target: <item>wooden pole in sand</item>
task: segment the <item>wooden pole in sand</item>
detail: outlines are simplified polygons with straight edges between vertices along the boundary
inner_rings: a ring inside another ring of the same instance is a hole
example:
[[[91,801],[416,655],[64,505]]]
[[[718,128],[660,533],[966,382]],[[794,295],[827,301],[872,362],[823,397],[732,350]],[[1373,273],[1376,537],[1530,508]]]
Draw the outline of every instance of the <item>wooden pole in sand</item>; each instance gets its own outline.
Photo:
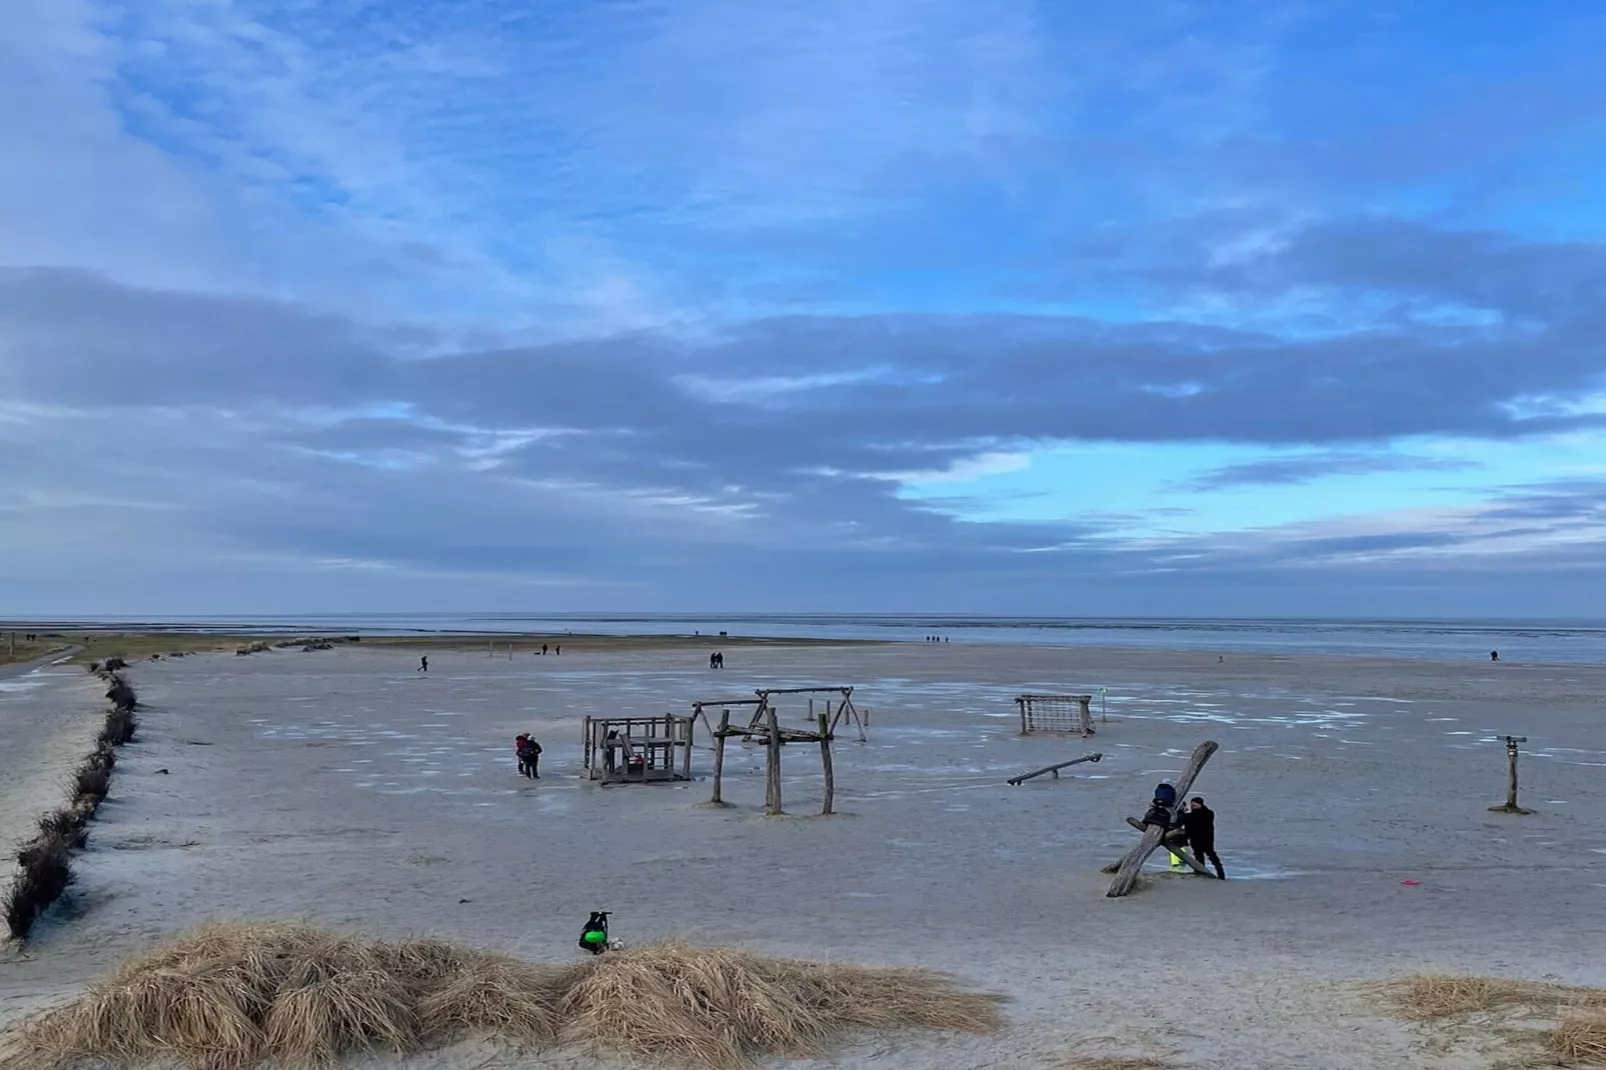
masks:
[[[823,776],[823,789],[824,797],[821,815],[831,815],[834,811],[834,771],[830,743],[829,718],[822,714],[817,720],[819,733]]]
[[[1508,785],[1507,798],[1504,806],[1489,807],[1491,812],[1501,812],[1526,815],[1533,812],[1521,807],[1518,803],[1518,744],[1527,741],[1527,737],[1501,736],[1506,745],[1508,757]]]
[[[716,738],[713,773],[713,787],[710,802],[717,805],[723,805],[722,792],[722,778],[725,748],[730,716],[728,709],[722,711],[719,727]]]
[[[766,715],[766,724],[768,736],[766,743],[767,766],[766,771],[766,813],[771,816],[778,816],[783,814],[781,776],[781,763],[782,745],[776,712],[773,706],[767,706]]]

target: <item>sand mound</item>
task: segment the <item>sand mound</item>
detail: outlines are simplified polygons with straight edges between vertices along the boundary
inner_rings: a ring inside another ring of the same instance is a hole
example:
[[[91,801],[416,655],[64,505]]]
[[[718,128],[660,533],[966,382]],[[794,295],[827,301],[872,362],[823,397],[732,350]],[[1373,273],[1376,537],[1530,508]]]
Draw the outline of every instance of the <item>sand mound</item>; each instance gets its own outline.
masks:
[[[436,940],[377,941],[294,923],[213,923],[131,960],[77,999],[25,1021],[8,1039],[21,1063],[55,1068],[90,1061],[129,1065],[175,1060],[203,1070],[231,1070],[269,1060],[285,1065],[325,1065],[346,1054],[378,1051],[402,1055],[436,1048],[470,1035],[491,1035],[525,1048],[569,1040],[636,1056],[669,1057],[708,1067],[734,1067],[758,1053],[806,1054],[843,1029],[918,1027],[986,1031],[1000,1024],[995,998],[960,991],[945,977],[921,971],[809,963],[670,943],[613,953],[573,966],[541,966]]]
[[[1606,989],[1546,982],[1444,974],[1423,973],[1375,985],[1375,995],[1401,1017],[1420,1022],[1444,1021],[1486,1012],[1506,1012],[1537,1021],[1556,1023],[1539,1036],[1546,1048],[1568,1066],[1606,1066]]]

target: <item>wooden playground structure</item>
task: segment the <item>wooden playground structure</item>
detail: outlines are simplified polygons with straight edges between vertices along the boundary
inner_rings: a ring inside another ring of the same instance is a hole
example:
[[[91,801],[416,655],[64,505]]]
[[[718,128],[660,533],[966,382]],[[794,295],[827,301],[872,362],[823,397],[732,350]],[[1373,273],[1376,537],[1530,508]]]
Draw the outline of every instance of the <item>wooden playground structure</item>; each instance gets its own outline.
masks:
[[[694,736],[694,718],[667,714],[661,717],[589,717],[584,718],[583,759],[583,779],[605,783],[643,783],[691,780],[691,760]]]
[[[862,711],[852,702],[853,686],[834,685],[787,688],[772,688],[756,689],[753,698],[696,701],[692,705],[692,719],[700,719],[711,733],[714,729],[708,718],[710,709],[727,712],[734,707],[754,707],[747,727],[734,733],[744,735],[744,742],[762,742],[761,736],[766,732],[770,713],[781,715],[773,696],[807,697],[807,711],[801,718],[812,727],[823,714],[833,735],[839,726],[846,723],[855,726],[858,742],[867,742],[870,720],[868,711]]]
[[[1164,843],[1168,850],[1196,873],[1208,877],[1215,876],[1198,861],[1185,845],[1166,842],[1166,831],[1156,825],[1145,825],[1141,820],[1129,816],[1125,821],[1142,834],[1141,841],[1118,862],[1104,868],[1104,872],[1116,874],[1105,896],[1114,898],[1128,895],[1136,885],[1139,874],[1147,858]],[[1175,783],[1176,799],[1170,810],[1173,823],[1185,803],[1193,783],[1209,759],[1220,747],[1215,741],[1205,741],[1196,747],[1185,770]]]
[[[1036,733],[1075,733],[1085,738],[1095,733],[1091,712],[1091,695],[1052,694],[1036,694],[1024,693],[1015,698],[1020,718],[1020,735],[1030,735]]]
[[[818,686],[810,687],[757,689],[753,698],[695,701],[690,721],[702,719],[714,741],[714,762],[710,805],[727,806],[723,796],[723,774],[726,740],[739,736],[743,743],[764,747],[766,756],[766,813],[773,816],[784,813],[781,782],[781,762],[783,747],[788,744],[816,744],[819,748],[823,779],[822,815],[834,814],[834,769],[831,749],[838,727],[847,723],[855,727],[859,743],[868,741],[869,717],[853,704],[851,686]],[[802,718],[809,727],[802,729],[782,726],[774,696],[807,696],[807,711]],[[746,725],[731,723],[731,708],[753,707]],[[708,711],[718,709],[720,714],[717,729],[708,722]]]

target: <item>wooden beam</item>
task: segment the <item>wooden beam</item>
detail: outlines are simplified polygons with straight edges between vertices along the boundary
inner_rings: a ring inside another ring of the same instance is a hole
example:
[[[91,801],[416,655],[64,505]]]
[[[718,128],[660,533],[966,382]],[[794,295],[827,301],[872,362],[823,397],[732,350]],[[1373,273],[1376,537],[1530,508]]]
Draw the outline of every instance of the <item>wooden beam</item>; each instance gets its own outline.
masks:
[[[1162,845],[1172,854],[1179,858],[1195,872],[1203,876],[1215,878],[1215,874],[1208,870],[1190,854],[1186,847],[1173,847]],[[1129,816],[1125,821],[1131,826],[1141,832],[1146,831],[1146,826],[1139,820]]]
[[[851,694],[852,688],[841,686],[811,686],[809,687],[783,688],[775,688],[757,689],[756,694],[763,696],[774,694],[803,694],[828,692],[832,693]]]
[[[1128,895],[1135,885],[1142,867],[1151,853],[1160,846],[1165,830],[1157,826],[1146,826],[1140,843],[1122,861],[1105,896],[1113,898]],[[1215,741],[1205,741],[1195,749],[1187,767],[1176,783],[1177,801],[1171,810],[1173,820],[1179,807],[1185,805],[1187,793],[1209,758],[1220,748]]]
[[[766,741],[766,813],[771,816],[779,816],[784,812],[782,802],[781,767],[782,743],[775,710],[772,706],[767,708],[767,719],[768,737]]]
[[[1057,780],[1059,769],[1086,762],[1099,762],[1103,756],[1101,752],[1097,752],[1035,770],[1007,780],[1006,783],[1015,787],[1025,781],[1047,773],[1053,773]]]
[[[711,803],[723,805],[722,792],[722,778],[725,748],[725,742],[729,727],[729,710],[724,710],[721,715],[720,729],[716,736]]]

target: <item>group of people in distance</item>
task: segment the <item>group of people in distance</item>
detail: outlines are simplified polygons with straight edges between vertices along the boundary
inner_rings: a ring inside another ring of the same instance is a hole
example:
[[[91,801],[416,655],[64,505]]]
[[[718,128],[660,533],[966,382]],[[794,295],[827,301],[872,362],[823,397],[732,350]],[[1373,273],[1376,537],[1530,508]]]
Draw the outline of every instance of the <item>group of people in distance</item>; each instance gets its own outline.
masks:
[[[1214,811],[1209,808],[1201,796],[1193,796],[1182,810],[1174,815],[1173,810],[1177,803],[1175,787],[1169,783],[1161,783],[1156,789],[1153,801],[1143,820],[1144,826],[1155,825],[1163,830],[1162,845],[1169,849],[1191,847],[1201,864],[1208,861],[1219,879],[1225,879],[1224,867],[1215,849]]]
[[[724,669],[724,656],[722,652],[714,652],[709,655],[709,669]]]

